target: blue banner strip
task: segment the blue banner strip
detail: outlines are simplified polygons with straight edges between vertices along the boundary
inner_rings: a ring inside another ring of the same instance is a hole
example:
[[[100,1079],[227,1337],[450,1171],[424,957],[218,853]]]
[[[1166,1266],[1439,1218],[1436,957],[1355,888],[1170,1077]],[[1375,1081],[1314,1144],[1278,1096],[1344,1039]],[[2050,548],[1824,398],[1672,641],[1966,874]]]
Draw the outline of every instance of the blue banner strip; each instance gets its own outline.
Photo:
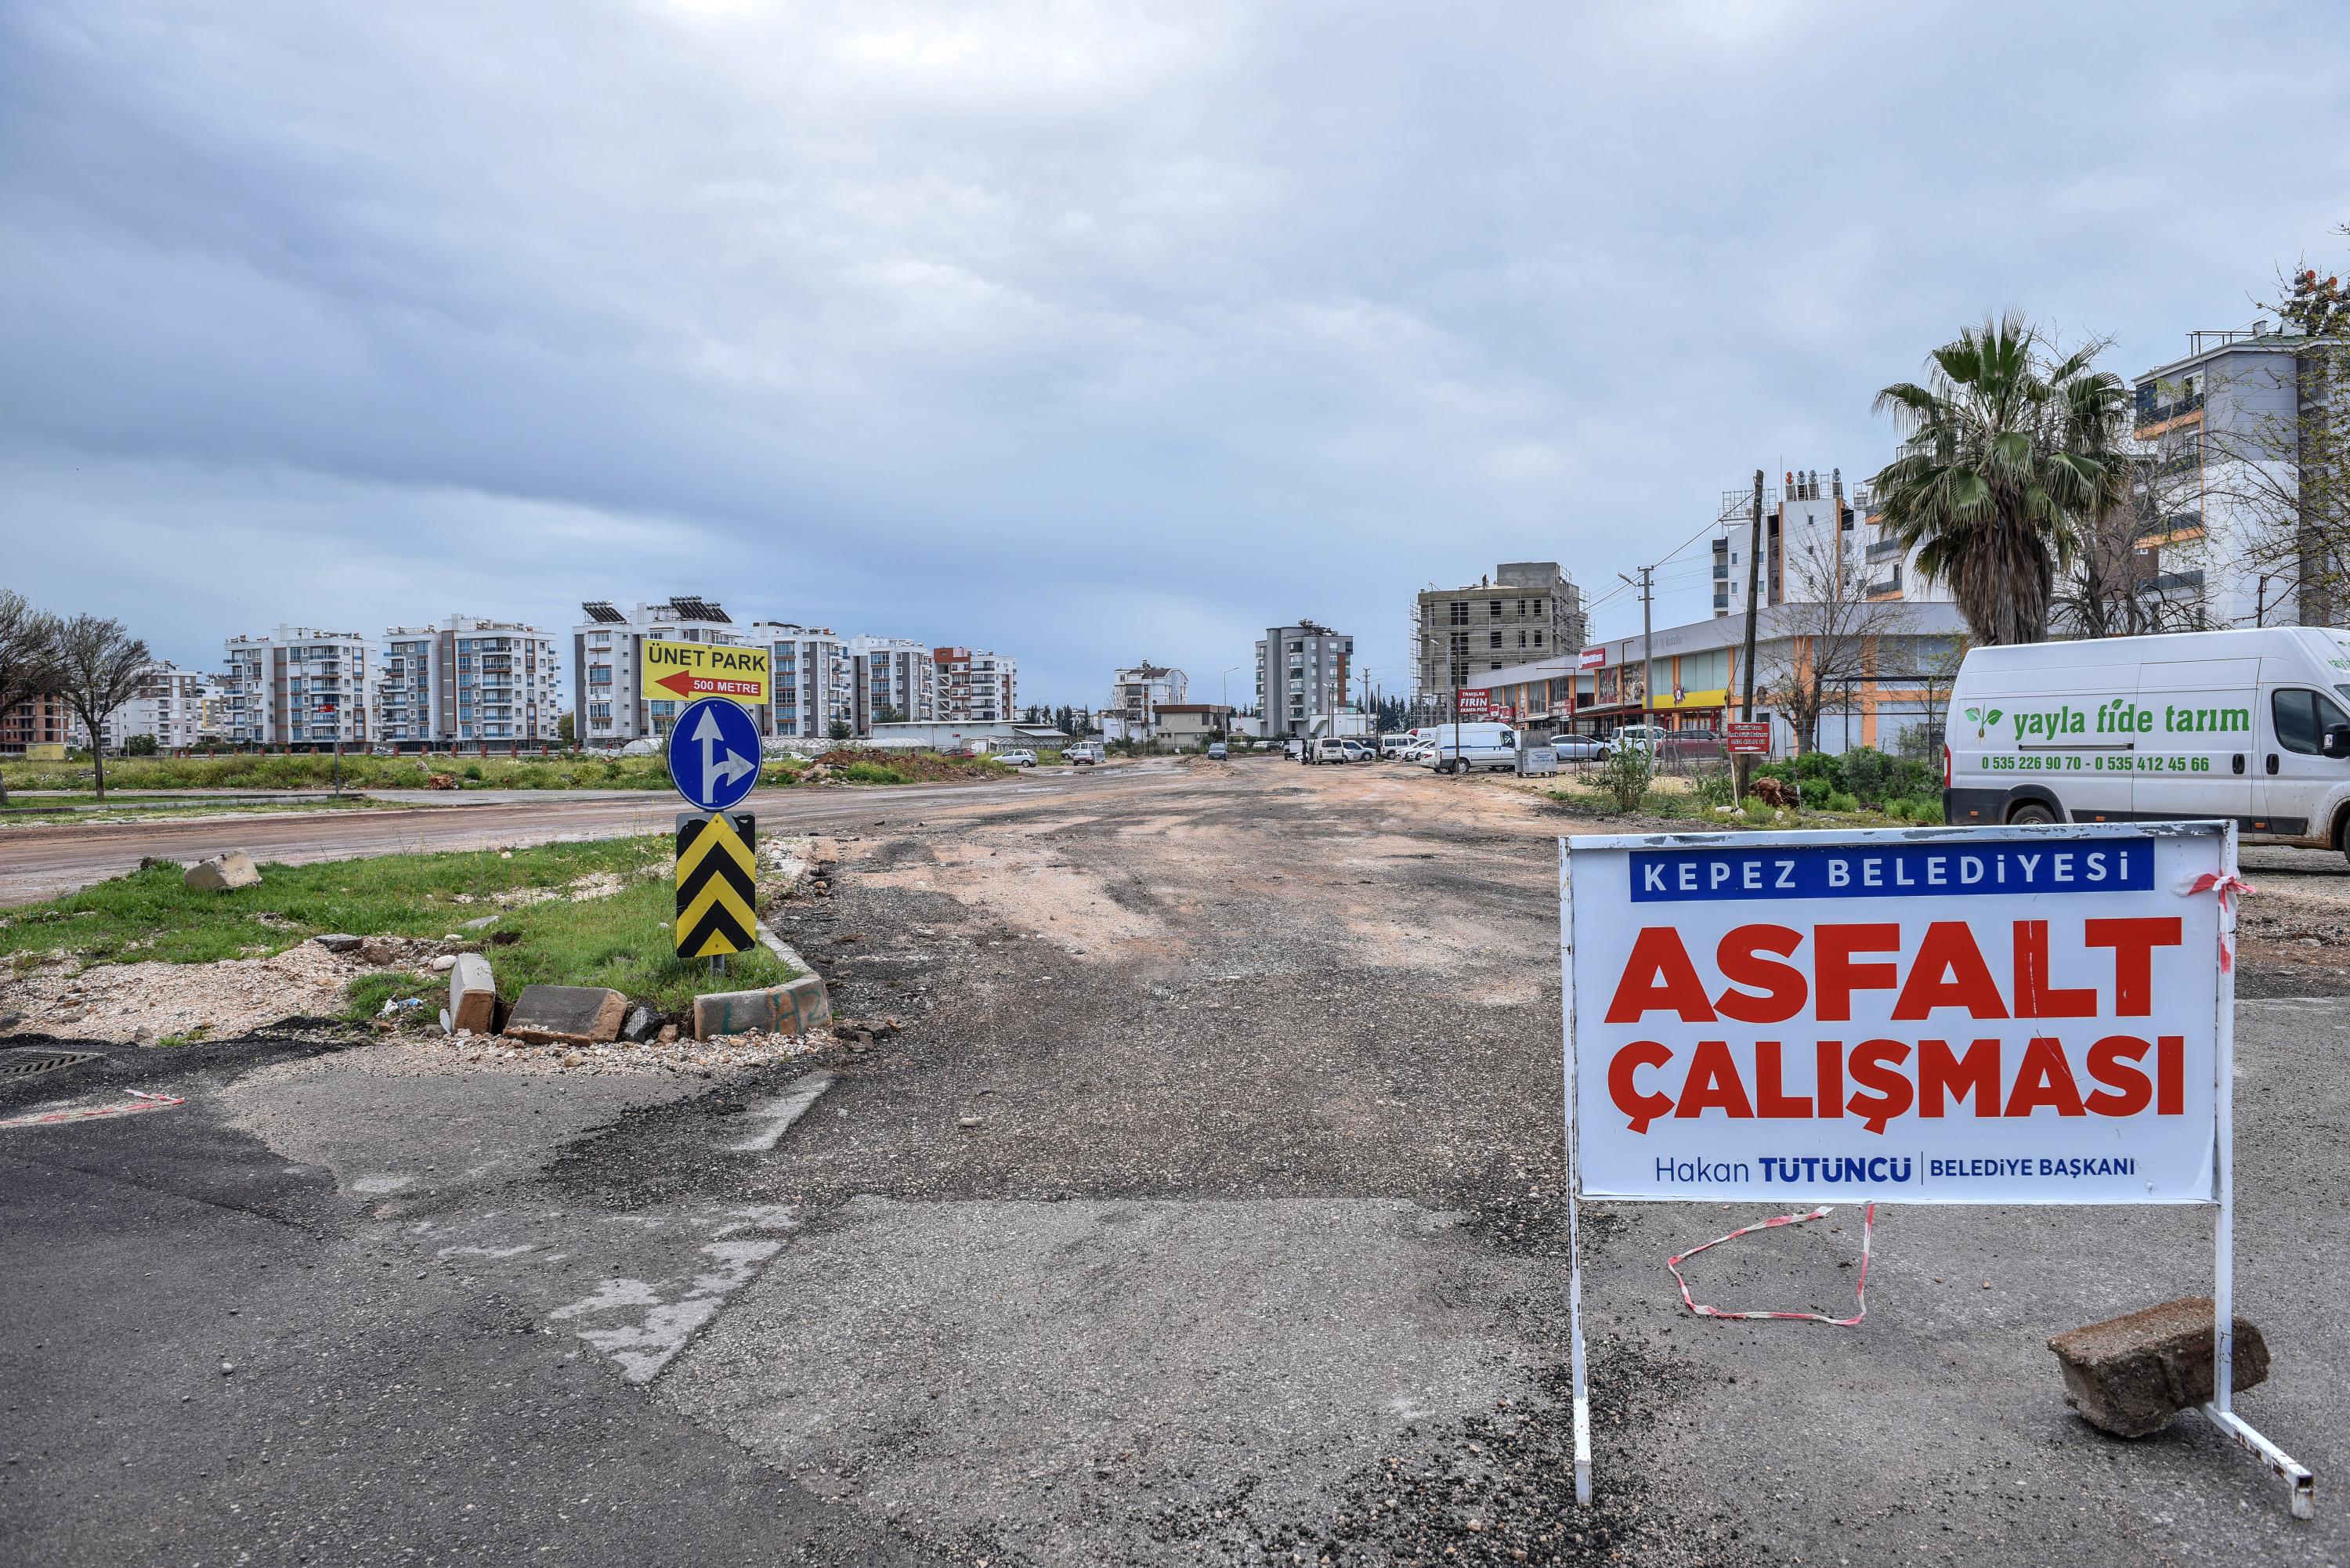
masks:
[[[1629,852],[1632,902],[1900,898],[2147,890],[2153,886],[2154,845],[2149,841],[2054,841],[2042,839],[2022,842],[1659,850]]]

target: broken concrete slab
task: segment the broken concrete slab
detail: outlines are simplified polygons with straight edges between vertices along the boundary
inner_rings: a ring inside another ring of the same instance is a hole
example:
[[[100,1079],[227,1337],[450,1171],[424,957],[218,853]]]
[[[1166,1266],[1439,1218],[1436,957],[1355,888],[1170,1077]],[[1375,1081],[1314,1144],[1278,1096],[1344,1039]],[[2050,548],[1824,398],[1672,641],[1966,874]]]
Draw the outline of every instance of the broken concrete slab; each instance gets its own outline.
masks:
[[[539,1044],[606,1044],[618,1038],[628,1006],[622,992],[606,988],[536,984],[525,987],[514,1005],[504,1033],[509,1037]]]
[[[2059,1357],[2066,1386],[2066,1400],[2090,1423],[2118,1437],[2135,1438],[2158,1431],[2178,1413],[2210,1401],[2215,1393],[2214,1303],[2208,1297],[2189,1296],[2051,1337],[2047,1345]],[[2270,1359],[2262,1331],[2239,1315],[2234,1318],[2233,1387],[2241,1391],[2266,1379]]]
[[[471,919],[461,923],[461,930],[484,929],[497,923],[502,917],[494,914]]]
[[[362,948],[362,939],[357,935],[338,933],[317,935],[310,940],[314,943],[328,951],[340,954],[353,951]]]
[[[830,1021],[831,1010],[827,992],[820,978],[808,973],[783,985],[742,992],[709,993],[695,999],[693,1012],[694,1036],[705,1040],[726,1034],[751,1033],[805,1034]]]
[[[496,1000],[492,967],[483,955],[469,953],[459,955],[451,971],[449,1015],[451,1033],[466,1029],[479,1034],[493,1032]]]
[[[200,861],[187,868],[183,875],[183,885],[196,890],[225,891],[260,884],[262,878],[249,855],[238,849]]]

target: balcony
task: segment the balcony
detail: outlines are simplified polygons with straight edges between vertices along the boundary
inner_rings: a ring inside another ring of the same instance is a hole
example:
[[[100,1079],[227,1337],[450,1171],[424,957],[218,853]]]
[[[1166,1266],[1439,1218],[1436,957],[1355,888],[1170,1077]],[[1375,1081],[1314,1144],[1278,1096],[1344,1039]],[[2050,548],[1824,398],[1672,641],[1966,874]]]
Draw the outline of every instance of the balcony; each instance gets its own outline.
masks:
[[[2136,427],[2140,431],[2201,410],[2204,406],[2204,392],[2199,389],[2187,392],[2170,401],[2158,401],[2158,389],[2154,382],[2138,388],[2136,404]]]
[[[2158,575],[2145,581],[2142,590],[2158,595],[2174,594],[2200,595],[2204,589],[2205,576],[2200,568]]]
[[[1870,563],[1900,557],[1906,553],[1904,545],[1898,539],[1883,539],[1868,545],[1865,552],[1865,559]]]

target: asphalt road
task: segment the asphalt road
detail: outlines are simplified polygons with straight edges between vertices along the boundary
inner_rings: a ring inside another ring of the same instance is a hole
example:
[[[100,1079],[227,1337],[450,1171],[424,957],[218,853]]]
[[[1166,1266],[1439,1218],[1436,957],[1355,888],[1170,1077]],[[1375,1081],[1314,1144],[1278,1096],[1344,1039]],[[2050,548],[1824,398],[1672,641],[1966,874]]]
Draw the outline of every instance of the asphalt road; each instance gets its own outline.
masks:
[[[2047,1334],[2203,1286],[2210,1221],[2201,1211],[1892,1210],[1882,1214],[1865,1325],[1697,1322],[1682,1312],[1662,1259],[1755,1214],[1690,1206],[1593,1208],[1586,1220],[1599,1498],[1572,1502],[1562,1293],[1555,815],[1482,782],[1257,763],[1101,780],[845,829],[831,898],[785,906],[785,933],[826,972],[847,1015],[902,1027],[750,1082],[432,1072],[396,1048],[287,1036],[171,1052],[118,1052],[70,1079],[0,1087],[0,1114],[58,1096],[109,1104],[130,1085],[188,1096],[170,1110],[1,1134],[0,1560],[47,1563],[329,1562],[1208,1563],[2329,1563],[2350,1560],[2350,1520],[2324,1490],[2350,1461],[2339,1394],[2350,1368],[2334,1303],[2350,1288],[2350,1085],[2339,1002],[2263,998],[2240,1007],[2240,1306],[2268,1332],[2276,1370],[2240,1407],[2321,1475],[2320,1518],[2290,1521],[2278,1482],[2190,1418],[2135,1445],[2097,1438],[2065,1409]],[[1849,1302],[1854,1215],[1705,1259],[1708,1294],[1731,1302]]]
[[[237,815],[232,818],[27,827],[0,835],[0,907],[47,898],[133,869],[150,856],[189,861],[241,848],[258,859],[291,864],[404,852],[504,846],[667,832],[681,806],[667,792],[548,791],[477,792],[454,802],[445,792],[381,791],[374,796],[411,807],[399,811]],[[1166,783],[1175,775],[1172,763],[1145,762],[1087,770],[1049,770],[1004,783],[757,791],[747,805],[763,825],[791,832],[919,820],[933,813],[976,810],[1058,790],[1121,792]]]

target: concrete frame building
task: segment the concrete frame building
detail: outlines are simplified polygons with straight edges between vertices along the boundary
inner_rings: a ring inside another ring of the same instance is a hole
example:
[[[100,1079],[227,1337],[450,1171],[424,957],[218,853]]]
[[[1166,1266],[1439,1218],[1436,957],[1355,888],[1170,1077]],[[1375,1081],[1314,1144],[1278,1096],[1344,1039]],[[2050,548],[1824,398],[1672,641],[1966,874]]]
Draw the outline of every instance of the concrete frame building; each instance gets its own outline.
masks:
[[[858,735],[869,735],[875,724],[882,722],[927,722],[939,717],[939,669],[931,646],[913,639],[862,635],[848,639],[856,687],[854,725]]]
[[[377,742],[402,748],[450,747],[472,743],[542,744],[556,742],[560,695],[555,638],[535,627],[454,613],[431,627],[387,628],[374,694]]]
[[[615,747],[664,733],[680,705],[674,700],[650,701],[640,697],[642,645],[647,638],[733,647],[756,646],[757,639],[733,622],[719,604],[691,596],[673,596],[670,601],[638,604],[625,615],[608,601],[587,601],[582,607],[586,618],[573,631],[573,705],[576,743],[583,746]]]
[[[1580,589],[1556,562],[1501,563],[1488,580],[1454,589],[1427,588],[1417,596],[1413,625],[1415,695],[1423,701],[1449,701],[1453,691],[1478,685],[1477,676],[1505,666],[1544,659],[1582,646],[1587,626]]]
[[[826,628],[814,628],[790,622],[754,621],[750,640],[768,646],[771,659],[771,695],[768,732],[776,736],[816,740],[830,738],[835,722],[847,723],[853,734],[857,731],[855,671],[847,640]]]
[[[283,624],[265,636],[231,638],[223,644],[229,662],[224,684],[224,740],[242,745],[313,748],[367,743],[369,737],[370,651],[367,639],[358,632],[333,632]]]
[[[1016,718],[1016,660],[987,650],[975,650],[962,647],[942,647],[932,649],[937,670],[939,719],[945,721],[981,722],[1013,722]]]
[[[70,744],[75,728],[63,698],[54,694],[27,700],[0,712],[0,754],[23,755],[30,746]]]
[[[1304,737],[1315,733],[1318,716],[1336,716],[1345,706],[1355,639],[1308,619],[1292,626],[1270,628],[1256,646],[1256,689],[1258,708],[1265,719],[1268,735]]]

